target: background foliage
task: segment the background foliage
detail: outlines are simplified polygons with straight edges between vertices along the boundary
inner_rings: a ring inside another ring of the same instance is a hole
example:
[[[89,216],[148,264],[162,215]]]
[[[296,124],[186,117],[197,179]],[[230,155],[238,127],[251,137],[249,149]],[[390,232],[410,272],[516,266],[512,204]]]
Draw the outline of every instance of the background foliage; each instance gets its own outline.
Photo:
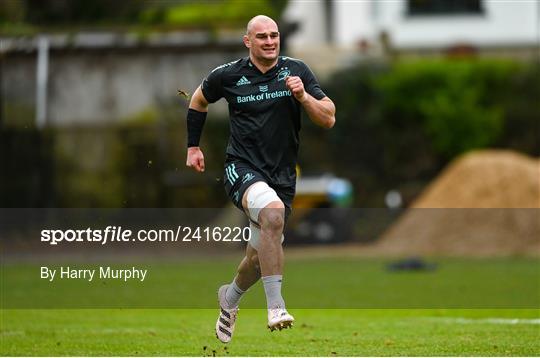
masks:
[[[114,28],[123,27],[152,30],[161,29],[172,29],[199,28],[215,30],[222,27],[243,28],[248,20],[255,15],[263,13],[277,19],[287,4],[287,0],[209,0],[196,2],[185,0],[154,1],[148,0],[117,0],[113,1],[103,0],[5,0],[0,3],[0,30],[4,33],[15,35],[20,34],[30,34],[37,31],[41,28],[67,30],[71,29],[75,30],[81,27],[110,27]]]
[[[452,159],[461,153],[474,148],[497,147],[510,148],[538,156],[540,152],[538,117],[540,106],[536,99],[540,97],[540,73],[538,63],[524,64],[508,60],[442,59],[430,59],[399,62],[392,64],[366,64],[344,70],[334,75],[324,86],[326,92],[336,103],[338,124],[326,137],[325,145],[326,161],[333,163],[332,170],[352,179],[356,186],[358,203],[379,206],[386,191],[393,188],[399,188],[405,196],[406,201],[410,201],[427,182]],[[315,166],[309,154],[304,151],[303,161]],[[313,128],[306,126],[311,135],[315,135]]]
[[[301,135],[300,160],[303,176],[328,172],[350,179],[355,187],[355,207],[382,207],[387,190],[398,189],[408,204],[442,168],[458,154],[474,148],[491,147],[510,148],[536,156],[540,155],[539,126],[540,71],[537,63],[527,64],[504,60],[420,60],[387,64],[361,64],[335,74],[322,87],[337,105],[337,125],[328,132],[304,119]],[[187,102],[177,99],[158,108],[152,108],[112,126],[94,127],[50,128],[46,131],[17,127],[5,127],[0,130],[0,161],[7,174],[2,176],[0,186],[3,205],[7,207],[221,207],[228,202],[222,186],[224,152],[228,136],[229,126],[227,118],[210,118],[207,122],[202,142],[208,168],[203,176],[185,169],[185,130],[184,119]]]

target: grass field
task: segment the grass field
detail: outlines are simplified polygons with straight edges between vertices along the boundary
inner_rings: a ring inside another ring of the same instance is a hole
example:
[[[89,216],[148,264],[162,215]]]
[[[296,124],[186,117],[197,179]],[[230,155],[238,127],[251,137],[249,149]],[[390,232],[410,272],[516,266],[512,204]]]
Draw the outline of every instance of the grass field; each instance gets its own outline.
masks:
[[[71,281],[47,283],[35,279],[39,268],[26,264],[2,264],[2,301],[0,337],[2,356],[170,356],[267,356],[282,355],[290,356],[449,355],[540,356],[540,279],[539,262],[535,259],[433,259],[438,266],[436,271],[391,273],[385,269],[387,260],[379,259],[328,258],[288,260],[284,296],[297,320],[294,329],[271,333],[266,329],[263,288],[258,283],[244,298],[234,339],[228,346],[217,341],[213,331],[217,313],[215,291],[219,284],[231,278],[237,260],[193,260],[180,263],[149,264],[148,282],[117,285],[103,282],[90,283]],[[103,308],[99,306],[122,307],[126,308]]]
[[[498,356],[514,355],[536,356],[540,354],[540,335],[539,312],[534,310],[422,310],[300,309],[291,311],[298,318],[294,329],[270,333],[265,327],[265,311],[257,309],[241,310],[234,340],[228,345],[221,344],[215,339],[213,331],[217,311],[208,309],[101,310],[7,310],[2,312],[2,355],[13,356],[116,356],[190,356],[225,355],[238,356],[264,356],[268,355],[305,356],[391,355],[424,356],[436,355],[475,356],[485,355]]]
[[[540,261],[533,258],[452,259],[427,259],[438,266],[436,270],[416,272],[412,271],[391,272],[385,267],[393,260],[356,258],[297,258],[287,260],[285,269],[284,292],[289,307],[294,308],[540,308]],[[40,264],[2,264],[2,308],[214,308],[216,299],[214,294],[220,285],[231,280],[234,275],[241,254],[234,258],[191,258],[178,262],[146,262],[142,259],[111,265],[118,268],[126,268],[135,266],[149,270],[145,282],[94,279],[91,283],[85,280],[62,279],[51,282],[40,278]],[[243,300],[243,308],[265,308],[264,292],[259,282]],[[73,268],[96,268],[106,264],[88,263],[57,263],[42,264],[57,269],[61,266],[69,266]]]

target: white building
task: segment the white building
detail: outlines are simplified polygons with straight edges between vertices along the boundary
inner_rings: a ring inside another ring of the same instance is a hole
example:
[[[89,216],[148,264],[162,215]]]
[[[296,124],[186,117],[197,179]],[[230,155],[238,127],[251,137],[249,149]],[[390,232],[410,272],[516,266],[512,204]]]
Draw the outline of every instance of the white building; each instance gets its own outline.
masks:
[[[540,31],[540,1],[536,0],[334,0],[290,0],[283,18],[289,22],[296,22],[299,26],[298,31],[288,39],[291,53],[301,55],[307,58],[317,59],[317,54],[324,56],[332,56],[342,62],[361,55],[381,51],[381,38],[385,38],[384,42],[394,50],[403,53],[431,51],[445,51],[455,46],[467,47],[479,52],[510,51],[539,55],[538,51]]]

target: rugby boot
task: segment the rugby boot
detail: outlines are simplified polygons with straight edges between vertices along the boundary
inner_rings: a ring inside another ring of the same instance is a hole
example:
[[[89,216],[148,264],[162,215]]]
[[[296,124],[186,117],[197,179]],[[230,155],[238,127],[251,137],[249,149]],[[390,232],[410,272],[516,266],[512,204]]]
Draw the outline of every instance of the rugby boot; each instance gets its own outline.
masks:
[[[238,312],[239,309],[238,306],[229,309],[225,299],[227,289],[229,285],[228,284],[220,287],[218,291],[218,300],[220,311],[218,319],[216,323],[216,336],[221,342],[226,343],[231,341],[234,330]]]
[[[268,328],[272,331],[276,330],[276,329],[280,330],[292,327],[294,322],[294,317],[288,313],[286,309],[282,308],[276,308],[274,309],[268,309]]]

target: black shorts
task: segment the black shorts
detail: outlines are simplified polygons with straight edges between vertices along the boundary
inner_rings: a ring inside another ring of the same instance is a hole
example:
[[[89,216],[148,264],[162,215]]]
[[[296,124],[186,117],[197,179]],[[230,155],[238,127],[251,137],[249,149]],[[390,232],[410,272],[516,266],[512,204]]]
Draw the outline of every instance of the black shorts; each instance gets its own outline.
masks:
[[[278,196],[284,204],[286,208],[286,216],[290,213],[295,193],[295,187],[282,187],[276,186],[269,182],[263,175],[248,164],[242,161],[236,160],[229,160],[225,162],[224,177],[225,191],[236,207],[243,211],[242,200],[246,190],[253,184],[259,181],[262,181],[268,184],[271,188],[275,190]]]

